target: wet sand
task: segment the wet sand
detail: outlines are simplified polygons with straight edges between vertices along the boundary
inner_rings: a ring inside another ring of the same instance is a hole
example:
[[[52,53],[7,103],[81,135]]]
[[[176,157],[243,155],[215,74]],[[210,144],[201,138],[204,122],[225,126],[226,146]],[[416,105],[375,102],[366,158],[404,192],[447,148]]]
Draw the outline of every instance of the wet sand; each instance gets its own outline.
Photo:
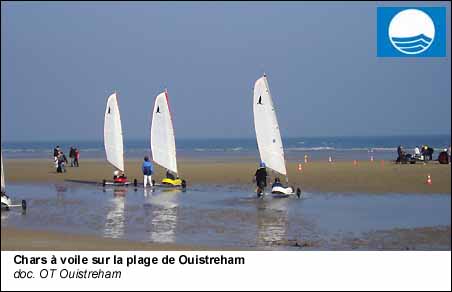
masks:
[[[24,213],[17,209],[2,213],[2,250],[220,250],[242,249],[279,250],[450,250],[450,195],[439,194],[393,193],[375,195],[371,192],[348,193],[334,192],[304,192],[302,199],[274,199],[270,196],[264,200],[256,200],[251,183],[229,184],[201,183],[189,185],[188,191],[134,188],[104,188],[99,185],[68,182],[70,175],[73,180],[84,180],[74,174],[83,168],[71,169],[65,174],[46,174],[56,181],[49,179],[32,182],[9,181],[6,187],[16,202],[25,199],[29,208]],[[425,165],[431,169],[440,169],[441,165]],[[247,162],[239,164],[247,168]],[[406,170],[405,166],[394,166]],[[367,171],[372,171],[369,165]]]
[[[27,230],[14,228],[1,228],[1,251],[21,251],[25,250],[42,251],[121,251],[128,251],[132,250],[139,251],[198,251],[221,250],[226,251],[249,250],[249,248],[244,249],[230,248],[212,248],[197,246],[174,244],[151,243],[135,242],[126,240],[105,238],[95,236],[74,234],[59,232]],[[351,247],[349,250],[432,250],[432,246],[439,250],[451,250],[451,227],[430,227],[410,229],[396,229],[388,231],[378,231],[367,234],[361,237],[354,237],[343,239],[343,244]],[[275,246],[292,247],[301,250],[317,250],[322,244],[319,240],[315,241],[297,240],[284,240],[275,242]],[[405,247],[401,248],[401,242],[405,243]]]
[[[389,251],[414,250],[418,251],[445,250],[451,250],[451,226],[438,226],[436,227],[427,227],[408,229],[403,229],[399,228],[388,230],[375,231],[366,233],[358,237],[352,236],[332,241],[326,244],[333,244],[337,243],[341,246],[347,246],[346,250],[382,250]],[[325,244],[322,240],[282,240],[274,243],[278,246],[288,246],[295,247],[301,250],[318,250],[318,248]],[[344,248],[331,247],[330,250],[344,250]]]
[[[163,243],[153,243],[135,242],[126,240],[106,238],[88,235],[83,235],[59,232],[28,230],[13,228],[5,228],[1,227],[1,251],[20,251],[24,250],[43,251],[73,251],[77,250],[84,251],[127,251],[131,250],[140,251],[207,251],[212,249],[205,247],[199,246]],[[227,251],[232,249],[223,249]],[[215,250],[219,250],[217,247]]]
[[[405,250],[432,250],[433,245],[438,250],[451,250],[451,226],[439,226],[437,227],[426,227],[410,229],[397,229],[381,231],[377,231],[366,234],[364,241],[356,240],[351,243],[354,248],[362,247],[389,250],[401,250],[400,244],[401,242],[406,243]]]
[[[358,161],[357,166],[351,161],[344,161],[331,163],[324,161],[314,161],[306,164],[302,163],[302,170],[298,171],[298,162],[288,162],[288,173],[291,185],[301,188],[306,191],[328,192],[381,193],[422,193],[451,194],[451,165],[441,165],[435,162],[425,164],[405,165],[398,165],[390,161]],[[79,168],[67,167],[67,173],[61,174],[56,173],[53,162],[48,160],[18,160],[5,160],[6,182],[24,183],[29,182],[61,182],[67,180],[98,182],[111,178],[113,169],[105,160],[81,160]],[[222,185],[253,185],[252,179],[257,165],[255,161],[250,159],[227,161],[222,161],[213,159],[193,160],[186,159],[178,161],[180,176],[188,181],[188,185],[199,184]],[[139,182],[143,181],[141,173],[141,160],[127,160],[126,165],[126,171],[130,180],[137,178]],[[164,170],[157,166],[156,173],[153,177],[157,181],[163,177]],[[431,175],[432,181],[431,185],[426,184],[427,175]]]

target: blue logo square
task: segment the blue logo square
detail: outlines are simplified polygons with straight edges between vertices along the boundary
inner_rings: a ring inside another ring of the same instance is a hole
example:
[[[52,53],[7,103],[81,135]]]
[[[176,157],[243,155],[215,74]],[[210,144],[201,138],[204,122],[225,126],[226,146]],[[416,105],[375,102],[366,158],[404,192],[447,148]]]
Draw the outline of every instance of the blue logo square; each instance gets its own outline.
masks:
[[[446,57],[446,11],[445,7],[377,7],[377,57]]]

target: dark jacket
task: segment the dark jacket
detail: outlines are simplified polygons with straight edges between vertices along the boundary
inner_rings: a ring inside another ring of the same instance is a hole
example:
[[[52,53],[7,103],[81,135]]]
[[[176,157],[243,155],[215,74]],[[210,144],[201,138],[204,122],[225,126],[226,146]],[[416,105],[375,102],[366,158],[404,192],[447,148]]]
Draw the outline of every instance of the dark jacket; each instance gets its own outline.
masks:
[[[75,158],[75,149],[71,147],[69,153],[69,157],[71,158]]]
[[[267,177],[267,173],[266,168],[260,168],[256,171],[255,175],[257,186],[259,186],[263,187],[267,186],[266,181]]]

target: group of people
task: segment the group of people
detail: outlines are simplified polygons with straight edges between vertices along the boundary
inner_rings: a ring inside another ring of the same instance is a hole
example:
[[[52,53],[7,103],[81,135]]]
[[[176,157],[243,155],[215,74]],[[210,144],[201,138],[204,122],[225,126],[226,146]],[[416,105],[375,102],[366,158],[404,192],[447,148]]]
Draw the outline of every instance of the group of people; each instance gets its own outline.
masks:
[[[419,147],[415,147],[414,152],[414,158],[418,159],[419,160],[433,160],[433,156],[434,150],[433,148],[428,146],[429,145],[423,145]]]
[[[71,161],[71,167],[79,167],[79,163],[80,153],[78,149],[74,147],[71,146],[70,149],[69,153],[69,157]]]
[[[61,149],[59,145],[58,145],[54,148],[53,153],[55,166],[57,173],[62,173],[66,172],[66,166],[68,163],[67,157]],[[79,161],[80,153],[78,149],[73,147],[71,147],[69,151],[69,155],[71,163],[71,167],[79,167]]]
[[[407,163],[414,163],[417,161],[422,161],[424,162],[433,160],[433,156],[434,150],[433,148],[427,145],[423,145],[419,147],[415,146],[413,154],[407,153],[400,144],[397,149],[398,155],[396,163],[400,163],[404,164]],[[442,164],[449,164],[451,160],[451,146],[450,146],[439,153],[437,161]]]

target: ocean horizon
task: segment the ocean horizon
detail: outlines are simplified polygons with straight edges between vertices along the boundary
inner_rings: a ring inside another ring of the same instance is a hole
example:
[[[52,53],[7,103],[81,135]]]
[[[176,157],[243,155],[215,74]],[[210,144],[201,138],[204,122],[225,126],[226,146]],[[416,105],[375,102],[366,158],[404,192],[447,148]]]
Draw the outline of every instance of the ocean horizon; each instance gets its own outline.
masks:
[[[451,144],[451,135],[417,135],[395,136],[329,136],[321,137],[291,137],[283,138],[283,142],[286,159],[300,159],[307,155],[313,160],[322,159],[327,159],[331,156],[336,160],[359,159],[370,159],[370,155],[375,159],[395,159],[398,145],[402,145],[407,151],[413,151],[416,146],[427,145],[435,149],[435,155]],[[229,158],[258,157],[257,139],[253,138],[186,138],[176,139],[176,150],[179,158]],[[2,152],[6,158],[16,158],[43,159],[52,158],[53,148],[58,144],[67,155],[71,146],[80,148],[81,158],[105,158],[103,140],[78,140],[50,141],[36,141],[2,142]],[[150,142],[145,139],[130,139],[124,138],[125,159],[140,158],[150,153]]]

